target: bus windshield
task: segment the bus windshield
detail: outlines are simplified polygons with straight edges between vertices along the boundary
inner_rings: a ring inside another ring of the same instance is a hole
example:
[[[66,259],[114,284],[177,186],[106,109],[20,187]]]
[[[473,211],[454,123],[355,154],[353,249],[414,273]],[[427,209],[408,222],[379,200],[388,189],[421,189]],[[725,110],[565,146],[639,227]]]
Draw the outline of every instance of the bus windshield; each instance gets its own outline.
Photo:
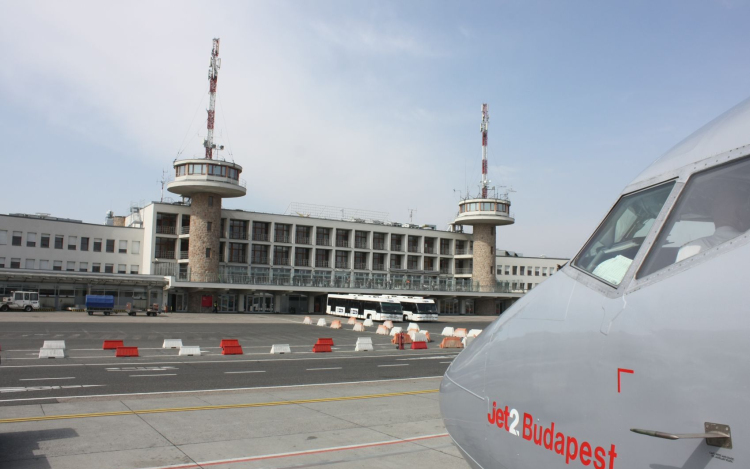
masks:
[[[433,303],[419,303],[418,305],[417,303],[418,312],[421,313],[435,314],[438,313],[436,305]]]
[[[398,303],[382,302],[381,305],[383,314],[384,313],[401,313],[402,311],[401,305]]]

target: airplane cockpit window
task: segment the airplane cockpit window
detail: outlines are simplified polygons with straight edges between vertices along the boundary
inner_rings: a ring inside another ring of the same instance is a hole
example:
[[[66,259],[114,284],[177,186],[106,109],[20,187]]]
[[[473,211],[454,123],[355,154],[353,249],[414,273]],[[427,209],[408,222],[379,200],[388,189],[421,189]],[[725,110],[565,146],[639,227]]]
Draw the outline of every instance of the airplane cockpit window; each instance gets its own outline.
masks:
[[[659,270],[717,246],[733,239],[750,229],[750,158],[742,160],[705,171],[692,176],[686,185],[666,223],[638,274],[638,278],[644,277]]]
[[[583,270],[614,286],[619,285],[633,261],[650,229],[662,208],[674,185],[673,181],[651,188],[623,196],[614,207],[575,260],[574,265]]]

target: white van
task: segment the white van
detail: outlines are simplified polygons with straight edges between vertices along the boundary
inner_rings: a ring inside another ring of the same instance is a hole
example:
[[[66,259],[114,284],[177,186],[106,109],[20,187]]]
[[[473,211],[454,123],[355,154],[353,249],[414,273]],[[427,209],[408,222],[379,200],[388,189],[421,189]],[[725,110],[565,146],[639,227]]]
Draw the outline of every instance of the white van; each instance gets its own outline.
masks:
[[[39,299],[39,292],[33,292],[13,291],[10,297],[3,297],[2,302],[0,302],[0,311],[7,311],[11,309],[18,310],[23,310],[29,312],[33,310],[37,310],[40,308]]]

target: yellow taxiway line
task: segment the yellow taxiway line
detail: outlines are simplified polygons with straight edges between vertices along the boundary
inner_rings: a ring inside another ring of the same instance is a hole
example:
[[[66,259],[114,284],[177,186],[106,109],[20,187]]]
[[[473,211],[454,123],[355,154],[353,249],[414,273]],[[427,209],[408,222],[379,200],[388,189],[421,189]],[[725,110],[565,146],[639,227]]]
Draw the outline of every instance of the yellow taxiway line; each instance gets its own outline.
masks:
[[[152,414],[175,412],[186,412],[212,410],[247,408],[276,406],[344,401],[382,398],[437,393],[438,389],[398,392],[364,395],[311,399],[280,401],[256,403],[186,407],[151,409],[75,414],[52,415],[46,416],[0,419],[0,424],[58,420],[116,416]]]

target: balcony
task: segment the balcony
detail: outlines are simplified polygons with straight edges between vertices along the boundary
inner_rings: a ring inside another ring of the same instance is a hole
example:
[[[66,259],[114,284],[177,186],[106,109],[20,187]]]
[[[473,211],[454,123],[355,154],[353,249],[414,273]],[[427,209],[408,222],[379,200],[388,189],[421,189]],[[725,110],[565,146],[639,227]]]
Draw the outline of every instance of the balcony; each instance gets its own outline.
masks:
[[[403,252],[403,246],[400,244],[392,244],[391,247],[391,251],[398,251]]]
[[[155,253],[155,258],[160,259],[175,259],[175,251],[163,250],[157,249]]]
[[[188,259],[189,257],[189,251],[180,251],[179,254],[179,259]],[[157,257],[159,257],[158,255]]]
[[[364,262],[359,263],[355,262],[354,269],[359,270],[367,270],[367,264],[368,263]]]
[[[455,271],[455,275],[471,275],[473,270],[471,267],[469,268],[456,268]]]
[[[326,260],[316,260],[315,265],[315,267],[325,268],[329,268],[330,266],[330,262]]]
[[[267,265],[269,264],[267,256],[254,256],[252,259],[252,264],[260,264]]]
[[[302,267],[308,267],[310,266],[310,262],[309,259],[305,258],[296,258],[295,261],[295,266]]]
[[[373,266],[373,270],[384,271],[386,270],[384,264],[374,264]]]
[[[287,235],[276,234],[274,238],[274,242],[279,243],[291,243],[291,236]]]
[[[440,255],[451,255],[451,251],[450,248],[441,248],[440,251]]]
[[[355,248],[360,249],[368,249],[368,246],[366,241],[356,241],[355,244]]]
[[[187,226],[182,226],[180,232],[180,234],[185,235],[189,235],[190,233],[190,227],[189,225]]]
[[[411,245],[409,246],[408,247],[408,252],[417,253],[419,253],[419,246],[417,245]]]
[[[284,257],[276,258],[275,256],[274,260],[274,264],[272,265],[279,266],[289,266],[290,264],[290,260],[288,257]]]
[[[337,261],[335,265],[335,268],[340,269],[349,269],[349,263],[345,261]]]
[[[316,238],[316,245],[319,246],[331,246],[331,239],[329,238]]]
[[[242,231],[230,230],[229,235],[229,239],[242,240],[248,240],[248,235],[250,234],[246,231]]]
[[[311,238],[308,236],[299,236],[299,235],[295,237],[296,243],[297,244],[303,244],[310,245],[311,243]]]
[[[174,225],[157,225],[156,228],[156,233],[159,234],[167,234],[174,235],[176,232],[176,226]]]
[[[336,247],[350,248],[349,241],[345,239],[344,239],[337,239],[336,242]]]
[[[239,255],[233,255],[229,257],[229,262],[232,263],[246,263],[245,258],[245,256]]]
[[[459,248],[457,248],[455,252],[457,256],[464,255],[473,255],[473,249]]]
[[[252,235],[252,240],[257,241],[263,241],[268,242],[269,240],[269,234],[267,233],[258,233],[254,232]]]
[[[424,253],[427,254],[435,254],[435,248],[431,246],[425,246],[424,249]]]
[[[385,250],[385,243],[383,242],[376,242],[378,241],[374,242],[373,247],[374,250]]]
[[[442,274],[450,274],[452,273],[450,268],[442,267],[444,268],[440,268],[439,273]]]

